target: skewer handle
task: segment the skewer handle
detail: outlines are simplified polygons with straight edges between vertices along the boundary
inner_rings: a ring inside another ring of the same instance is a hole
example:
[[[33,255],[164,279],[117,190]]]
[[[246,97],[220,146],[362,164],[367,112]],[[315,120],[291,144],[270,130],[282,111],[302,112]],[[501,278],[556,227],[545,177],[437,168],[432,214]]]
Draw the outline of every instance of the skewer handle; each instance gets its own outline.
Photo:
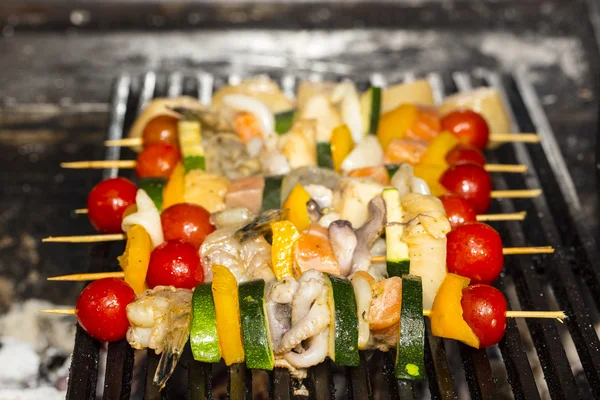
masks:
[[[91,169],[114,168],[126,168],[128,169],[135,168],[136,164],[136,160],[96,160],[92,161],[86,161],[64,162],[59,165],[63,168],[72,169]]]
[[[510,142],[533,143],[539,143],[541,138],[535,133],[518,133],[514,134],[508,133],[493,133],[489,135],[489,142]]]
[[[503,248],[503,255],[512,255],[533,254],[550,254],[555,252],[554,248],[550,246],[541,246],[537,247],[519,247]]]
[[[127,239],[125,234],[99,234],[97,235],[71,236],[48,237],[43,239],[42,238],[42,242],[50,242],[73,243],[91,243],[111,241],[118,241]]]
[[[129,138],[110,140],[106,140],[104,143],[105,146],[110,147],[115,147],[119,146],[124,147],[130,147],[139,146],[143,145],[143,138],[139,137],[134,137],[136,138]]]
[[[485,164],[484,169],[488,172],[516,173],[525,173],[528,169],[527,165],[519,164]]]
[[[516,213],[496,214],[484,214],[476,216],[477,221],[507,221],[524,220],[526,216],[526,212],[525,211]]]
[[[53,314],[70,315],[74,315],[77,313],[76,309],[43,309],[37,311],[41,313]]]
[[[533,318],[554,319],[558,319],[561,323],[562,320],[567,318],[566,314],[562,311],[507,311],[504,315],[508,318]],[[432,313],[432,310],[425,309],[422,314],[427,317],[430,317]]]
[[[497,190],[491,192],[491,198],[534,198],[539,196],[543,193],[541,189],[531,189],[527,190]]]
[[[88,273],[65,275],[47,278],[48,281],[80,281],[97,280],[107,278],[117,278],[122,279],[125,275],[123,271],[118,271],[114,272]]]

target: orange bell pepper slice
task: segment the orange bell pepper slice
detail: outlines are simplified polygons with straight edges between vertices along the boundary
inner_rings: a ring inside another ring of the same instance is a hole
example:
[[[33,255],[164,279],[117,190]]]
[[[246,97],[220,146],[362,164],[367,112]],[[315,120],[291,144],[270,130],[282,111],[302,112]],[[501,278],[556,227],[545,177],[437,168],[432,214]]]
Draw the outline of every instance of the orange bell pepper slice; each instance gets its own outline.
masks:
[[[275,275],[278,280],[281,280],[289,276],[293,276],[293,246],[300,236],[300,235],[294,224],[289,221],[285,220],[271,223],[272,233],[273,231],[272,242],[272,267]]]
[[[212,268],[213,275],[212,290],[215,307],[217,330],[221,354],[227,366],[244,361],[245,355],[242,341],[240,315],[238,296],[238,285],[235,277],[228,268],[218,265],[213,265]]]
[[[434,300],[430,317],[432,334],[436,336],[446,338],[458,340],[466,344],[475,348],[479,348],[480,342],[478,338],[464,319],[462,305],[461,307],[462,290],[469,285],[470,279],[454,274],[448,273],[439,289],[437,294]]]
[[[290,193],[283,204],[283,209],[289,209],[288,218],[296,227],[299,232],[303,231],[310,225],[310,221],[306,207],[306,205],[310,199],[310,195],[301,184],[297,184]]]
[[[132,288],[136,294],[143,293],[148,287],[146,284],[146,276],[148,268],[150,256],[153,246],[149,235],[143,226],[139,225],[134,225],[127,233],[127,239],[125,251],[118,259],[120,265],[124,272],[124,279]]]

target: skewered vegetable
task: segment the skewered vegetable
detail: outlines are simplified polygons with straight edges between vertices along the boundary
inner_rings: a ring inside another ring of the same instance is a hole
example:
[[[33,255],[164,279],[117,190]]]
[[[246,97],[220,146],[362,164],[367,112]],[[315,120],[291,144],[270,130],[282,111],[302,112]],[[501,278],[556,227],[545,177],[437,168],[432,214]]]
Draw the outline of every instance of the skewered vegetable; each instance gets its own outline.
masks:
[[[483,214],[488,210],[491,200],[491,194],[492,184],[490,176],[480,165],[473,163],[463,163],[451,167],[444,172],[439,181],[447,189],[451,192],[459,195],[467,200],[478,214]]]
[[[193,313],[190,332],[190,346],[194,359],[202,362],[215,363],[220,361],[221,355],[219,345],[219,338],[217,332],[215,305],[213,298],[211,284],[208,283],[199,285],[195,288],[192,301]]]
[[[241,328],[247,368],[272,370],[274,366],[274,357],[269,330],[269,325],[266,313],[265,300],[265,280],[257,280],[255,281],[245,282],[240,284],[238,290],[241,321]]]
[[[441,121],[441,126],[442,130],[448,131],[460,138],[462,142],[463,142],[484,150],[488,143],[489,137],[489,129],[486,121],[480,114],[472,110],[466,109],[453,111],[443,117]]]
[[[134,225],[127,233],[127,239],[125,251],[118,259],[120,265],[124,272],[124,279],[132,288],[136,294],[140,294],[148,288],[146,284],[146,278],[151,254],[153,247],[150,237],[142,225]]]
[[[506,326],[506,319],[507,303],[505,298],[499,290],[491,286],[483,284],[475,284],[463,289],[463,296],[461,300],[461,304],[463,311],[463,318],[471,328],[480,341],[480,347],[484,348],[495,344],[499,342],[505,334]]]
[[[165,240],[181,239],[189,242],[198,248],[201,246],[206,236],[215,230],[214,226],[210,222],[210,215],[208,211],[202,207],[194,204],[181,203],[172,206],[162,212],[160,217],[163,228]]]
[[[143,129],[142,135],[144,147],[146,146],[158,143],[163,143],[175,146],[179,146],[177,123],[179,119],[173,115],[158,115],[150,120]]]
[[[158,211],[162,211],[163,201],[163,192],[165,184],[165,178],[141,178],[140,181],[140,189],[144,190],[153,201]]]
[[[350,366],[358,366],[360,361],[358,350],[358,322],[355,295],[352,285],[346,278],[328,274],[326,279],[331,293],[329,300],[329,306],[333,324],[329,329],[329,355],[331,359],[339,365]]]
[[[476,214],[474,210],[467,200],[455,194],[447,193],[439,197],[443,205],[452,229],[454,229],[468,222],[476,222]]]
[[[92,225],[99,231],[105,233],[115,233],[122,232],[121,225],[123,218],[123,214],[128,207],[135,203],[137,188],[132,182],[124,178],[119,177],[108,179],[100,182],[92,189],[87,199],[88,217]]]
[[[143,151],[138,155],[136,163],[136,173],[139,178],[156,178],[161,177],[166,179],[170,176],[181,157],[179,150],[174,146],[163,143],[156,143],[145,147]]]
[[[470,222],[458,227],[447,235],[447,261],[448,271],[469,278],[475,283],[485,283],[489,284],[496,280],[501,273],[504,263],[501,238],[497,231],[496,231],[488,225],[478,222]]]
[[[193,244],[177,239],[168,240],[157,247],[151,252],[146,280],[151,289],[157,286],[173,286],[177,288],[183,288],[192,289],[200,283],[204,282],[204,275],[199,254],[196,247]]]
[[[397,347],[395,371],[396,378],[414,380],[422,380],[424,377],[425,330],[423,312],[423,300],[421,278],[414,275],[404,275],[402,278],[402,302],[400,318],[400,335]]]
[[[91,283],[83,290],[78,299],[76,307],[78,322],[91,336],[101,341],[110,342],[117,341],[125,338],[129,325],[126,310],[127,305],[133,301],[135,297],[134,291],[128,284],[121,280],[113,278],[105,278]]]
[[[450,166],[455,165],[459,163],[466,162],[473,162],[480,165],[484,166],[486,162],[485,158],[482,152],[476,147],[471,145],[463,144],[458,144],[447,153],[446,157],[446,161]]]

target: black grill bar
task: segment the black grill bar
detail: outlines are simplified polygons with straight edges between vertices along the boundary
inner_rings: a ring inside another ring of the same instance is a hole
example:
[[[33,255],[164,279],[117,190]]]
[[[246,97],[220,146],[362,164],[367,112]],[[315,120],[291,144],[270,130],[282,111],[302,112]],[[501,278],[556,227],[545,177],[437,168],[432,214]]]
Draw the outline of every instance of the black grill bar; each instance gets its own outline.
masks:
[[[492,400],[500,398],[499,394],[495,385],[487,353],[484,349],[478,350],[466,345],[460,343],[459,346],[467,381],[472,398],[479,398]]]
[[[145,381],[144,400],[161,400],[166,398],[166,391],[160,392],[158,386],[153,384],[153,378],[159,362],[160,356],[156,354],[153,350],[146,350],[147,359],[146,364]]]
[[[525,399],[534,400],[540,398],[527,355],[525,351],[517,325],[514,319],[507,319],[506,334],[499,344],[500,351],[505,362],[508,379],[511,386],[515,399]],[[503,276],[498,283],[497,288],[501,290],[507,299]],[[508,307],[511,309],[516,309],[516,307]]]
[[[432,398],[437,399],[449,400],[456,399],[457,395],[454,386],[454,380],[451,373],[444,344],[443,339],[432,335],[430,325],[429,319],[425,318],[426,325],[425,362],[426,373],[428,377],[429,387]]]
[[[322,400],[333,399],[335,396],[335,389],[331,373],[330,359],[326,359],[323,363],[309,369],[309,382],[310,398],[314,398],[316,400]]]
[[[107,367],[105,377],[103,400],[125,400],[129,399],[131,391],[131,385],[133,376],[134,354],[134,350],[125,339],[108,345],[107,361],[106,363]]]
[[[274,400],[290,400],[293,396],[293,390],[292,390],[290,374],[288,370],[284,368],[275,368],[272,373],[272,379],[271,398]]]
[[[189,361],[188,370],[188,392],[190,396],[190,400],[202,400],[207,398],[211,398],[211,389],[212,365],[195,361]]]
[[[350,396],[348,397],[355,399],[369,399],[371,391],[370,385],[368,379],[367,365],[364,352],[360,352],[360,366],[356,367],[351,367],[346,369],[346,374],[348,389]]]
[[[246,368],[245,362],[241,364],[234,364],[228,367],[229,376],[228,383],[228,392],[231,400],[244,400],[252,398],[251,388],[252,390],[251,373]]]
[[[68,388],[66,398],[69,399],[96,400],[96,385],[98,374],[99,351],[101,343],[90,336],[77,324],[74,346],[74,352],[72,358],[68,382]]]

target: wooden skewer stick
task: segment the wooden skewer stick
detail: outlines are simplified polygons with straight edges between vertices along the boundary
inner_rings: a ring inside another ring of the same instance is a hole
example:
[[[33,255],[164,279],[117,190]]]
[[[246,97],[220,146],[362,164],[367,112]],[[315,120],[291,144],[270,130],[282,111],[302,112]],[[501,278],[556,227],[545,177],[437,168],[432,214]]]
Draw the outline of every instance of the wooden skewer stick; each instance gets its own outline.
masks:
[[[501,221],[524,220],[526,217],[526,211],[514,213],[496,214],[484,214],[476,216],[477,221]]]
[[[503,248],[503,254],[506,255],[535,254],[543,254],[554,253],[554,248],[550,246],[542,246],[538,247],[519,247]],[[371,258],[372,263],[383,262],[387,261],[385,256],[375,256]]]
[[[65,236],[49,237],[42,239],[42,242],[51,242],[74,243],[91,243],[111,241],[118,241],[127,239],[125,234],[99,234],[97,235],[69,236]]]
[[[518,133],[514,134],[508,133],[493,133],[489,135],[489,142],[511,142],[534,143],[539,143],[541,138],[535,133]]]
[[[542,189],[528,189],[524,190],[499,190],[491,192],[491,198],[532,198],[540,196],[542,193]]]
[[[494,133],[489,135],[489,140],[492,142],[514,142],[537,143],[540,141],[539,136],[535,133]],[[105,146],[110,147],[120,146],[125,147],[143,146],[143,138],[139,137],[134,138],[128,138],[113,140],[108,140],[104,142]]]
[[[561,323],[563,319],[567,318],[566,314],[562,311],[507,311],[505,314],[507,318],[535,318],[554,319],[558,319]],[[77,313],[77,309],[44,309],[37,312],[51,314],[74,315]],[[430,317],[433,311],[429,309],[423,309],[423,316]]]
[[[59,165],[63,168],[72,169],[100,169],[117,167],[115,168],[130,169],[135,168],[136,164],[136,160],[94,160],[92,161],[86,161],[64,162]],[[521,173],[527,171],[527,166],[520,164],[486,164],[484,167],[486,171],[490,172]]]
[[[107,278],[116,278],[120,279],[124,278],[125,274],[123,271],[117,271],[115,272],[111,272],[89,273],[75,274],[65,275],[47,278],[48,281],[80,281],[97,280]]]
[[[130,147],[139,146],[143,145],[143,138],[141,137],[132,137],[134,138],[129,138],[110,140],[106,140],[104,143],[105,146],[110,147],[122,146],[123,147]]]
[[[528,168],[527,165],[519,164],[485,164],[484,169],[488,172],[516,173],[521,173],[526,172]]]
[[[43,310],[38,310],[38,312],[42,313],[55,314],[70,315],[74,315],[78,312],[77,311],[76,309],[41,309]]]
[[[88,214],[88,209],[86,208],[82,208],[84,209],[78,209],[74,210],[75,214]]]
[[[92,161],[86,161],[64,162],[59,165],[63,168],[72,169],[91,169],[114,168],[114,167],[121,168],[135,168],[136,164],[136,160],[96,160]]]

